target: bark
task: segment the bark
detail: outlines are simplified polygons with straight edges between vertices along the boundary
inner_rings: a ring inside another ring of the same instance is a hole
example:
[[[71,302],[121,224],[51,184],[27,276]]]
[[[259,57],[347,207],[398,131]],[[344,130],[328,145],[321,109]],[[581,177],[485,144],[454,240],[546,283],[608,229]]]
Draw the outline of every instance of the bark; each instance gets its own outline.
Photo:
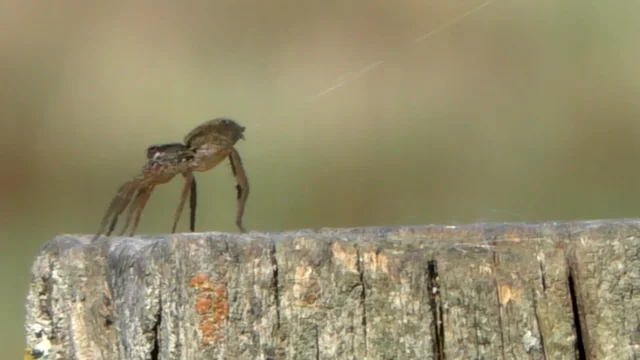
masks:
[[[69,359],[446,359],[630,359],[640,356],[640,220],[597,221],[527,224],[486,224],[382,228],[326,229],[244,234],[201,233],[135,237],[102,237],[92,244],[88,235],[61,235],[44,244],[32,267],[32,279],[26,302],[26,339],[30,347]]]

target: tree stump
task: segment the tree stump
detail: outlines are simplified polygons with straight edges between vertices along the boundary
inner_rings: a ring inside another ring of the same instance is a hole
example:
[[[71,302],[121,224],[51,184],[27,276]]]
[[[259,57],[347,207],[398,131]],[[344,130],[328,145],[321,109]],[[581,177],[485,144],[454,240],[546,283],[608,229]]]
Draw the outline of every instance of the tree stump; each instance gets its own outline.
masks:
[[[32,279],[26,301],[26,340],[36,357],[74,359],[574,359],[634,359],[640,356],[640,220],[600,220],[557,223],[486,223],[457,226],[427,226],[305,230],[274,233],[200,233],[131,237],[102,237],[92,244],[90,235],[61,235],[44,244],[32,267]]]

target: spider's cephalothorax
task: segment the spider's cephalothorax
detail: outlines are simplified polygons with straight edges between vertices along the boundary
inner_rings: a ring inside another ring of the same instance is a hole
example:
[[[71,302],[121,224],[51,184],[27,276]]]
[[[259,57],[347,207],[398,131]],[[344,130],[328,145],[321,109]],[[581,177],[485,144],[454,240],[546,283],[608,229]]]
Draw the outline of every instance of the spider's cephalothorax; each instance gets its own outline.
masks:
[[[239,154],[234,147],[238,140],[244,139],[244,132],[245,128],[233,120],[225,118],[218,118],[206,122],[193,129],[184,139],[185,143],[173,143],[151,146],[147,148],[147,162],[143,167],[140,175],[122,185],[109,206],[94,240],[98,239],[109,222],[109,228],[105,235],[110,235],[115,228],[119,216],[129,206],[126,223],[122,230],[121,236],[129,226],[131,219],[135,216],[134,224],[128,235],[133,236],[138,225],[142,212],[155,186],[166,183],[178,174],[182,174],[185,178],[185,182],[178,207],[175,213],[172,232],[175,232],[179,218],[186,200],[186,196],[190,193],[190,230],[195,232],[195,215],[197,203],[196,183],[193,171],[203,172],[213,168],[226,158],[230,160],[232,171],[236,180],[237,202],[236,225],[241,232],[246,232],[242,222],[245,204],[248,197],[249,189],[248,180]]]
[[[154,145],[147,147],[147,158],[149,161],[148,165],[152,162],[156,164],[169,163],[178,164],[192,161],[194,157],[194,153],[189,150],[187,146],[181,143],[170,143],[168,144]]]

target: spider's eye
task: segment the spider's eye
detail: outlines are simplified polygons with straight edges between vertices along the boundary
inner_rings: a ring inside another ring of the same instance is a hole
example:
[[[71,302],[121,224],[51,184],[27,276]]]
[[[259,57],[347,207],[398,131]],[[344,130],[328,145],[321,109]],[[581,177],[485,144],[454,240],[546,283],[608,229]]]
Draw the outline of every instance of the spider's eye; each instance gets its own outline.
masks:
[[[157,151],[159,152],[155,152],[152,158],[152,160],[157,160],[161,157],[165,155],[165,153],[163,152]]]

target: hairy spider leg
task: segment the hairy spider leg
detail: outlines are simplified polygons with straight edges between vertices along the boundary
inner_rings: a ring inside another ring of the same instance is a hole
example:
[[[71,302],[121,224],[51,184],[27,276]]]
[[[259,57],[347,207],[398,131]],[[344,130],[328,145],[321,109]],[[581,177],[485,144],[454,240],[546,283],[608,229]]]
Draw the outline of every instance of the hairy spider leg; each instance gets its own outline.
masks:
[[[185,175],[188,168],[188,161],[193,159],[193,155],[184,144],[178,143],[167,143],[169,144],[153,145],[147,148],[147,157],[149,161],[143,168],[143,173],[147,179],[139,188],[138,194],[130,205],[126,222],[122,230],[121,236],[126,232],[132,219],[135,219],[133,227],[130,232],[131,237],[137,229],[143,211],[155,187],[169,182],[179,173],[186,177],[190,177],[192,179],[185,179],[185,187],[178,210],[177,210],[179,218],[184,206],[184,202],[190,186],[195,186],[195,179],[190,175]],[[195,227],[195,208],[196,204],[193,198],[191,202],[190,227],[192,231]],[[173,232],[175,232],[176,224],[174,224]]]
[[[123,184],[119,189],[116,195],[112,200],[104,216],[98,231],[92,240],[93,241],[97,240],[104,231],[111,217],[113,217],[106,236],[110,235],[114,230],[118,217],[130,202],[133,195],[137,189],[137,184],[140,179],[134,179]]]
[[[141,218],[141,214],[157,184],[153,183],[148,186],[140,189],[134,200],[130,205],[125,224],[121,231],[120,236],[124,234],[129,226],[131,220],[135,213],[135,219],[132,227],[129,233],[129,236],[133,236],[139,224]]]
[[[179,204],[176,210],[174,217],[174,221],[172,229],[172,233],[175,233],[178,223],[186,201],[187,196],[195,183],[195,178],[192,173],[193,172],[188,171],[181,174],[185,177],[185,181],[181,195]],[[190,201],[191,212],[191,216],[190,223],[191,231],[194,231],[195,223],[195,219],[194,196],[191,196]]]
[[[197,199],[197,186],[195,178],[195,176],[193,176],[191,181],[190,202],[190,230],[191,232],[195,232],[196,217]]]
[[[245,233],[247,232],[243,225],[243,221],[242,220],[246,203],[249,193],[249,182],[238,151],[232,147],[229,157],[233,174],[236,180],[237,206],[235,222],[240,232]]]
[[[127,208],[127,206],[131,207],[132,198],[135,203],[135,199],[133,196],[136,191],[138,192],[136,199],[140,192],[139,187],[140,184],[136,184],[139,185],[129,191],[125,197],[121,205],[114,214],[108,231],[105,235],[109,236],[113,233],[117,224],[119,217]],[[127,219],[127,223],[131,220]]]
[[[190,230],[195,232],[195,220],[197,204],[197,186],[195,178],[190,172],[182,173],[185,178],[185,184],[182,193],[180,202],[176,210],[172,232],[175,233],[179,220],[185,204],[187,195],[190,193]],[[132,219],[134,219],[133,227],[129,233],[129,236],[134,236],[140,221],[142,212],[146,206],[154,189],[160,183],[155,183],[139,190],[133,202],[130,204],[125,224],[121,231],[120,235],[124,235],[130,224]]]
[[[132,203],[129,206],[126,222],[119,235],[124,235],[130,224],[132,219],[135,219],[133,226],[128,236],[134,236],[140,221],[142,212],[146,206],[149,199],[154,189],[158,185],[169,182],[174,176],[170,171],[163,177],[159,178],[145,187],[141,187]],[[195,219],[197,207],[197,184],[194,176],[189,170],[181,173],[185,178],[185,182],[178,207],[175,213],[172,233],[175,233],[180,216],[183,211],[187,195],[191,192],[190,203],[190,230],[195,232]],[[153,170],[167,171],[167,167],[158,167]],[[113,221],[117,221],[116,217]],[[121,211],[125,210],[122,207]]]

